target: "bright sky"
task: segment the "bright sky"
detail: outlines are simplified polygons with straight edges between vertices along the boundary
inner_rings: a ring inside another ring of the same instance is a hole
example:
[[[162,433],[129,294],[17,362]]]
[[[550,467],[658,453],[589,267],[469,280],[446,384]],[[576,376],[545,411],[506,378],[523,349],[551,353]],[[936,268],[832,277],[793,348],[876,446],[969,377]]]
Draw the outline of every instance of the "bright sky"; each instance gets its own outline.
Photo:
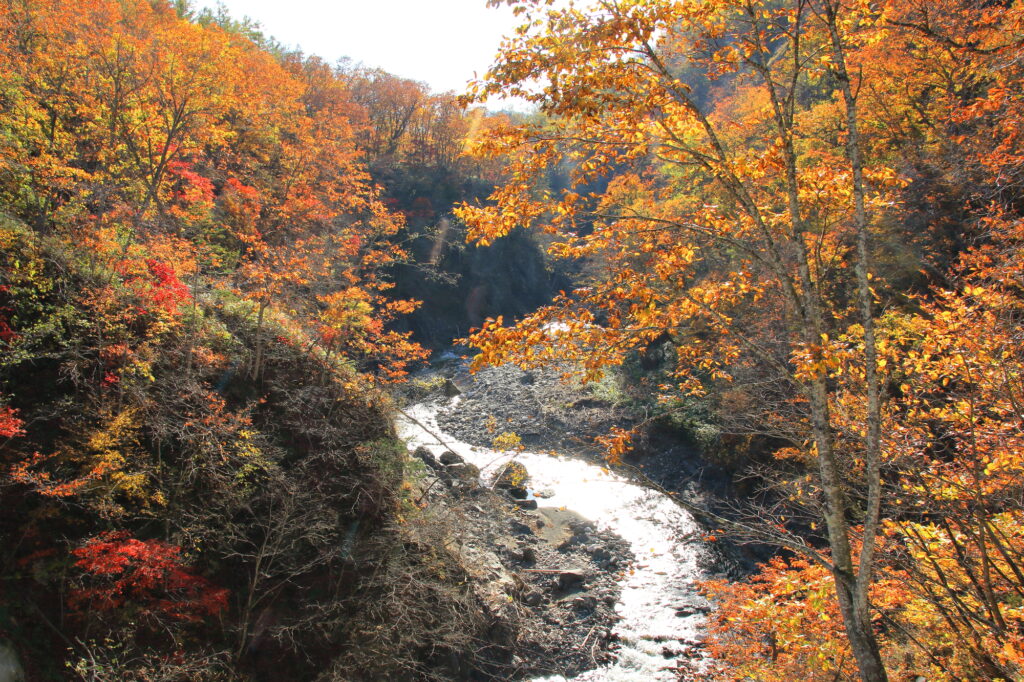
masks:
[[[261,24],[264,32],[290,47],[300,46],[305,53],[317,55],[332,63],[344,55],[371,67],[380,67],[396,75],[426,82],[436,91],[462,91],[467,81],[482,75],[491,64],[503,35],[512,31],[518,23],[507,7],[488,9],[485,0],[221,0],[235,19],[247,16]],[[217,6],[216,0],[194,0],[197,8]]]

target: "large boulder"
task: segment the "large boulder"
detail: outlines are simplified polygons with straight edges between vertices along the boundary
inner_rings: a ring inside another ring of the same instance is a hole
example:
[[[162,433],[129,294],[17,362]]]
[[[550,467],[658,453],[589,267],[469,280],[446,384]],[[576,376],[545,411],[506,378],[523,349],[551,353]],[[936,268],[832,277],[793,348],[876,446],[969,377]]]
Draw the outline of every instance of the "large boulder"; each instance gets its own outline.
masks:
[[[525,488],[525,484],[529,479],[529,475],[524,465],[514,460],[507,463],[499,472],[495,479],[494,486],[501,489]]]

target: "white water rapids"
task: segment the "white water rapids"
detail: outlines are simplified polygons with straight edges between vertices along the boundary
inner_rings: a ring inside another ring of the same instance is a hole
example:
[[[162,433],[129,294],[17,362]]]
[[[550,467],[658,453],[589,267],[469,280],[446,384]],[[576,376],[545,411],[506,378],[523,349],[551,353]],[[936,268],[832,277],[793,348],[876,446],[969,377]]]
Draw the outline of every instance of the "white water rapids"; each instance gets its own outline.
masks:
[[[594,522],[598,528],[610,530],[630,543],[636,560],[621,581],[621,598],[615,608],[621,619],[613,629],[620,642],[617,662],[571,678],[583,682],[646,682],[678,679],[667,667],[674,663],[675,657],[666,658],[662,651],[699,640],[705,616],[685,610],[678,616],[680,608],[695,601],[694,582],[705,577],[698,565],[700,529],[691,516],[662,493],[637,485],[596,465],[577,459],[523,451],[514,457],[528,469],[533,490],[550,489],[554,496],[537,500],[540,505],[572,510]],[[417,404],[405,411],[428,430],[402,416],[398,423],[399,433],[411,449],[424,445],[437,455],[449,448],[482,470],[483,479],[510,460],[511,453],[503,453],[459,441],[439,427],[436,416],[442,406],[434,402]],[[535,682],[564,682],[565,678],[555,675]],[[444,440],[443,446],[433,434]]]

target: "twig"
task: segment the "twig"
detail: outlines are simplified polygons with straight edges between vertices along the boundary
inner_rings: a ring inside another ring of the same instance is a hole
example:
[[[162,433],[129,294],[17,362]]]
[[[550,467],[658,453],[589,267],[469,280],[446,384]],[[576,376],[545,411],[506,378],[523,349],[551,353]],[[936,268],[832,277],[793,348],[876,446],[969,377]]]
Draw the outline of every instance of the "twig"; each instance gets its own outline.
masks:
[[[431,429],[415,418],[400,408],[396,408],[396,411],[404,417],[417,425],[433,438],[441,445],[449,450],[455,450],[437,434]]]

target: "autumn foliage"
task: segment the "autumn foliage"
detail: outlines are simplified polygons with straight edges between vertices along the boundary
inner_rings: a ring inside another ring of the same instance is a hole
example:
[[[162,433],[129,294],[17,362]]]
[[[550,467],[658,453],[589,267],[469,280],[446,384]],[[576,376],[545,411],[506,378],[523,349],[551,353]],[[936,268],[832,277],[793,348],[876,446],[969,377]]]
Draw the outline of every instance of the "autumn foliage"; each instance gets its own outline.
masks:
[[[474,147],[484,157],[509,159],[508,178],[485,203],[463,205],[459,213],[482,244],[525,226],[546,234],[549,255],[585,264],[583,280],[549,305],[518,321],[489,320],[472,336],[478,364],[512,362],[529,367],[570,360],[586,380],[663,347],[671,360],[636,389],[663,422],[680,423],[696,403],[712,414],[718,432],[746,444],[762,491],[744,514],[708,520],[744,539],[775,544],[783,554],[745,583],[707,585],[720,607],[708,645],[715,661],[703,672],[712,679],[1020,679],[1022,664],[1021,576],[1020,310],[1022,19],[1021,3],[787,1],[599,2],[557,6],[541,0],[493,1],[512,6],[524,22],[473,94],[521,96],[537,104],[547,117],[491,130]],[[633,432],[620,430],[601,439],[614,461],[627,453]],[[568,183],[548,182],[553,167],[570,168]]]
[[[393,294],[393,268],[406,260],[404,215],[389,209],[367,168],[368,111],[354,94],[352,73],[281,48],[253,27],[219,12],[192,12],[186,3],[104,0],[77,3],[0,1],[0,506],[0,637],[12,639],[34,678],[158,679],[215,679],[259,651],[301,676],[345,651],[343,624],[363,607],[349,599],[362,577],[352,570],[353,545],[388,524],[396,503],[402,452],[395,448],[384,385],[400,380],[426,352],[394,323],[419,303]]]
[[[124,611],[130,604],[134,617],[163,617],[193,621],[219,613],[227,607],[227,590],[212,587],[209,581],[188,571],[181,562],[181,548],[156,540],[140,541],[122,532],[113,532],[91,539],[71,553],[76,559],[74,566],[82,571],[85,581],[94,584],[76,589],[69,595],[68,604],[74,610]]]

